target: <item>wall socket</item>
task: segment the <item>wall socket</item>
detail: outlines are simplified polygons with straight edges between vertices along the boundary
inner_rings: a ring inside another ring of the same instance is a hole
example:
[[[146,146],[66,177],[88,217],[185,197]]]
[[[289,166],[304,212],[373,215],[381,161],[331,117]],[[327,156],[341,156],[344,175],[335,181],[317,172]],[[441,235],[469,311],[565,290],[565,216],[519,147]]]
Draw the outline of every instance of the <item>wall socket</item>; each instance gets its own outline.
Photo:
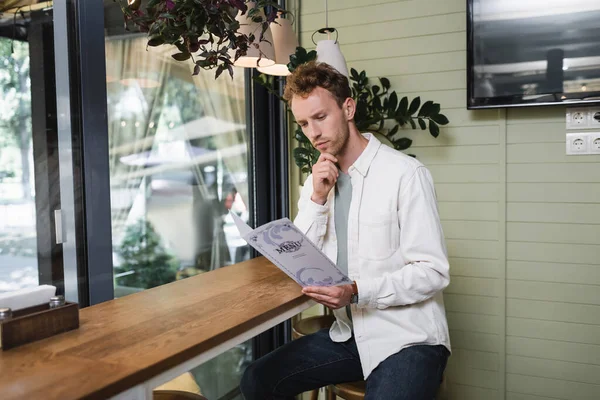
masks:
[[[592,129],[596,129],[600,128],[600,107],[588,107],[586,108],[567,108],[566,113],[566,129],[569,130]]]
[[[566,155],[600,154],[600,131],[595,131],[581,132],[567,133],[566,146]]]

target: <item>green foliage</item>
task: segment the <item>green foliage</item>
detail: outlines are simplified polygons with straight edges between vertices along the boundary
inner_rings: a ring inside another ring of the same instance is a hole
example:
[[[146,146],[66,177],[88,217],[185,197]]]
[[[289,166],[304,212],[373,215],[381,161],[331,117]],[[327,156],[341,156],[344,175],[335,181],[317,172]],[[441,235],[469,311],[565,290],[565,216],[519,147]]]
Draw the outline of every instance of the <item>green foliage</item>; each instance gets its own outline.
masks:
[[[122,260],[122,265],[114,269],[117,274],[132,272],[132,273],[117,278],[117,284],[124,286],[147,289],[165,284],[174,281],[179,264],[177,260],[167,252],[160,242],[160,237],[154,229],[151,223],[145,220],[140,220],[135,223],[127,227],[124,238],[118,250],[118,253]]]
[[[287,13],[278,6],[277,2],[265,0],[257,0],[255,8],[249,9],[243,0],[149,0],[144,10],[140,9],[141,1],[135,1],[131,5],[125,0],[112,0],[119,3],[124,14],[126,27],[135,26],[141,31],[148,33],[148,46],[157,46],[168,44],[176,46],[180,52],[171,56],[178,61],[186,61],[190,59],[195,63],[194,76],[202,69],[216,69],[215,75],[217,79],[226,69],[233,77],[233,62],[247,53],[251,46],[258,48],[258,44],[254,42],[258,34],[260,42],[267,39],[262,38],[269,25],[277,16],[278,12]],[[235,18],[239,10],[261,26],[261,30],[246,35],[239,32],[240,24]],[[267,7],[268,13],[263,17],[259,11]]]

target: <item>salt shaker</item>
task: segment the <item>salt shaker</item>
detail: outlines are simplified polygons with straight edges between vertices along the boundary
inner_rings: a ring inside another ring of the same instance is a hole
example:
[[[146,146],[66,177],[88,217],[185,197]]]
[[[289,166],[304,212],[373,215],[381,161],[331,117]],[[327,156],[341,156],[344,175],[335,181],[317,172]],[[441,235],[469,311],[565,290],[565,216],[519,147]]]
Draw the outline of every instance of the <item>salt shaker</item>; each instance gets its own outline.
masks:
[[[5,307],[4,308],[0,308],[0,321],[7,320],[11,318],[12,318],[12,312],[11,308]]]
[[[57,308],[65,305],[65,300],[64,296],[60,295],[56,296],[54,296],[50,298],[49,305],[50,308]]]

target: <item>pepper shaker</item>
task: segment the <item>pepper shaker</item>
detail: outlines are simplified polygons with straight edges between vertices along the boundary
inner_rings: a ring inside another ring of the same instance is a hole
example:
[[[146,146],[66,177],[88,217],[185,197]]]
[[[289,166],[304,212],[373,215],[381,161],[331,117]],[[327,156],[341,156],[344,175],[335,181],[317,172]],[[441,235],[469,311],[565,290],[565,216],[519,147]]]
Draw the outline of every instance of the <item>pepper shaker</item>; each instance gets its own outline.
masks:
[[[50,308],[57,308],[65,305],[65,300],[64,296],[60,295],[56,296],[54,296],[50,298],[49,305]]]

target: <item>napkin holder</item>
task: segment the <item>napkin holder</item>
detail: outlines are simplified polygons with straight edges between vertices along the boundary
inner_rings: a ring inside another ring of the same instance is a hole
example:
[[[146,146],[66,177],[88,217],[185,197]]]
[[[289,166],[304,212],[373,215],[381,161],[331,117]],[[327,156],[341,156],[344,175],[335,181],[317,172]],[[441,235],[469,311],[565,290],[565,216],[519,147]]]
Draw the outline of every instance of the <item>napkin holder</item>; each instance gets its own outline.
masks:
[[[2,350],[6,350],[29,343],[43,339],[65,332],[79,328],[79,307],[78,303],[66,302],[64,305],[51,309],[49,303],[46,303],[13,311],[12,318],[0,321],[0,346]]]

